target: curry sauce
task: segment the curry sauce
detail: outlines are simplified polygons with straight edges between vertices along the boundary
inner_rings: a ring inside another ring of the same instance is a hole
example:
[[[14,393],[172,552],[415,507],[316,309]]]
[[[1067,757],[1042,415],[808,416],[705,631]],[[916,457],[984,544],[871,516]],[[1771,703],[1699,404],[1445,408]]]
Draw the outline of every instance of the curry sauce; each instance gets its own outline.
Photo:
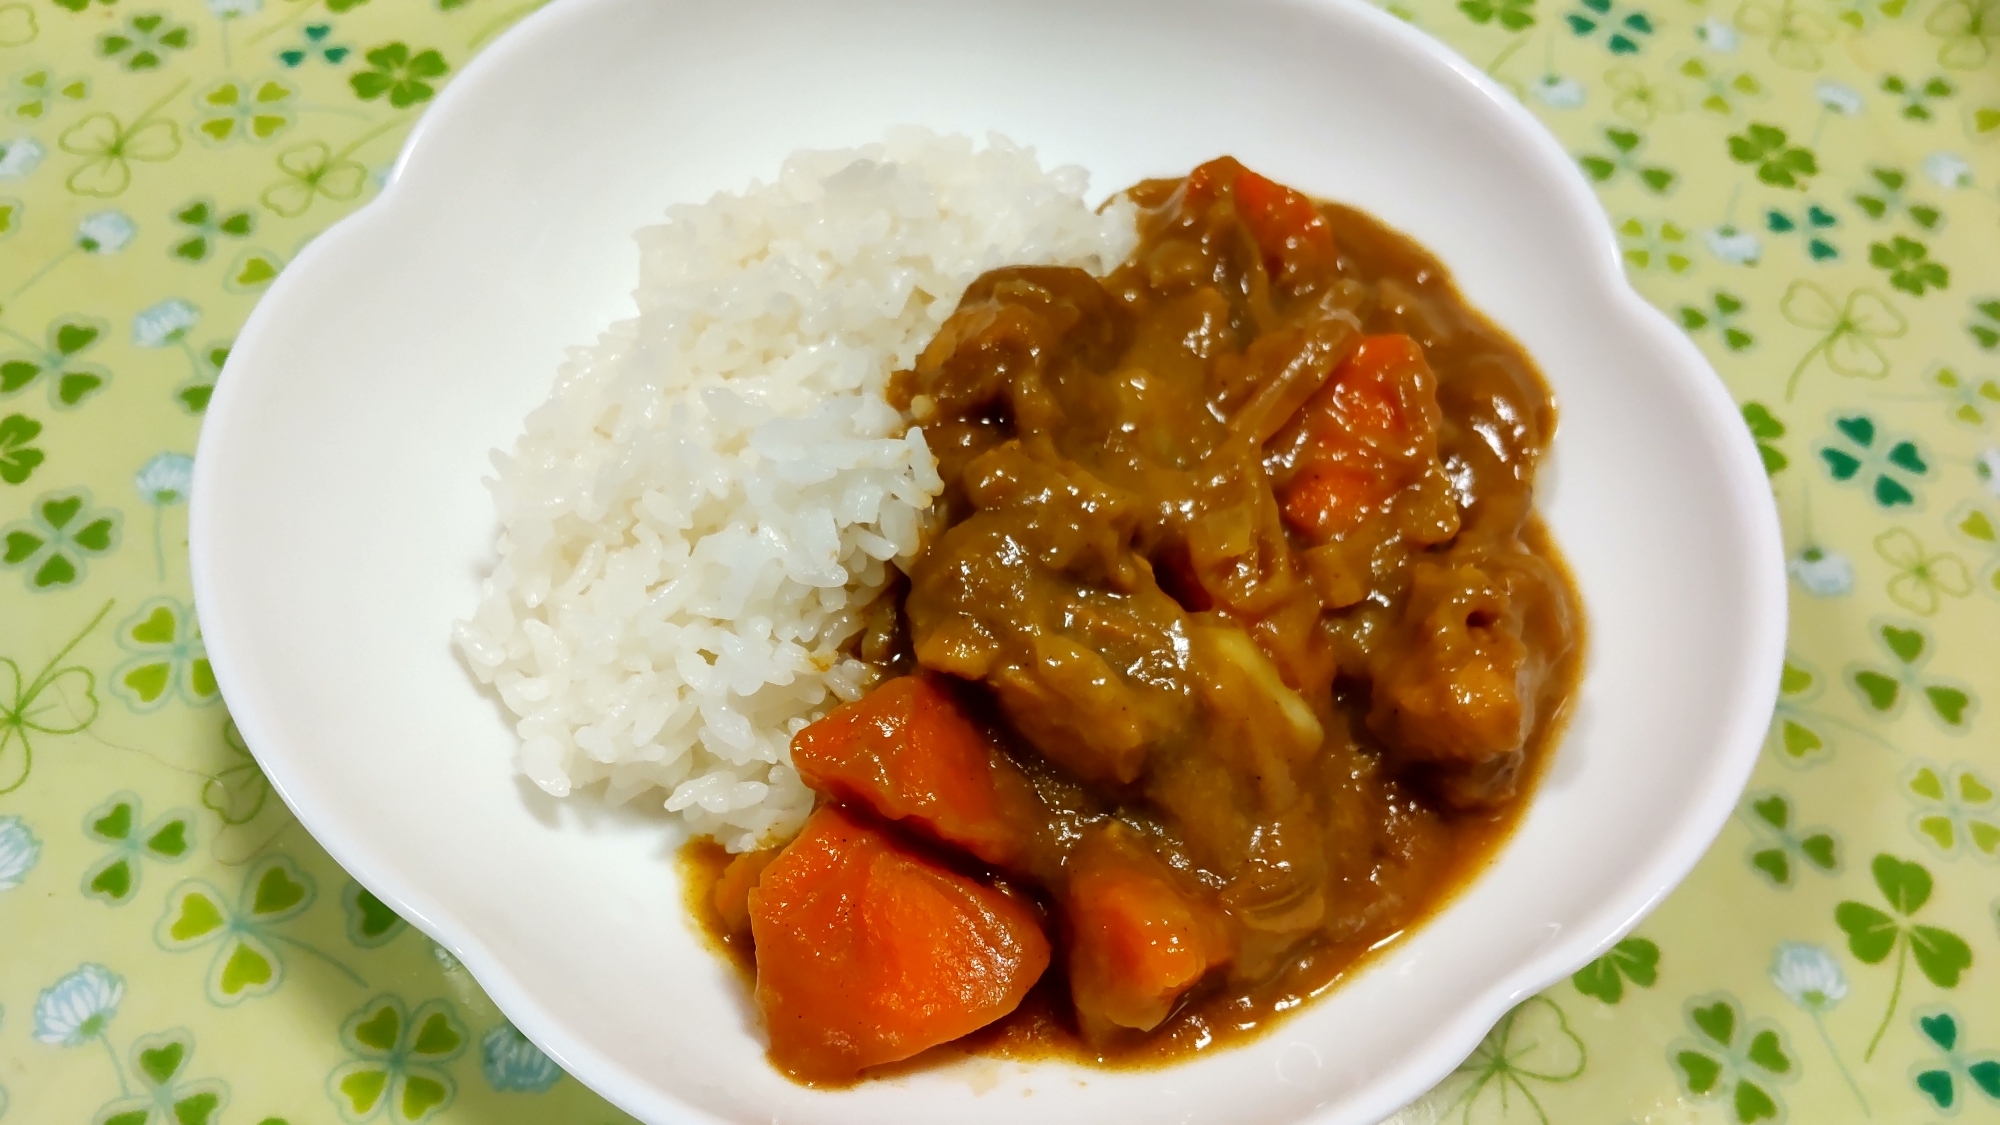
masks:
[[[1356,210],[1312,200],[1224,159],[1128,191],[1141,210],[1138,249],[1106,278],[1055,266],[997,269],[978,278],[915,365],[892,380],[891,399],[921,425],[945,486],[925,549],[872,613],[855,651],[883,672],[879,687],[798,733],[791,754],[823,803],[795,843],[724,866],[714,851],[688,854],[704,927],[755,975],[775,1063],[803,1081],[839,1084],[883,1064],[959,1051],[1128,1065],[1159,1063],[1259,1033],[1433,911],[1479,870],[1511,829],[1575,689],[1584,644],[1579,599],[1531,505],[1535,470],[1556,428],[1551,393],[1522,349],[1463,301],[1441,265],[1411,241]]]

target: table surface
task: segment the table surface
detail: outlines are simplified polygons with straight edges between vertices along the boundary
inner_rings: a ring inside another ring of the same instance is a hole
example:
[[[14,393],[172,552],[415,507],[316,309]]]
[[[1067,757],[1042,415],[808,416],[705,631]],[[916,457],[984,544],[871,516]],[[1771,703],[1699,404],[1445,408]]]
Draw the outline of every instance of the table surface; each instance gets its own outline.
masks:
[[[1521,96],[1595,180],[1635,285],[1690,332],[1728,383],[1762,452],[1786,531],[1793,624],[1781,700],[1751,787],[1711,852],[1676,893],[1608,956],[1508,1014],[1458,1072],[1404,1116],[1424,1122],[1917,1122],[2000,1113],[2000,717],[1983,710],[2000,687],[2000,0],[1418,0],[1389,10],[1453,45]],[[209,676],[187,586],[186,489],[202,413],[235,334],[261,292],[314,235],[373,196],[422,106],[484,45],[535,6],[511,0],[0,0],[0,822],[0,1118],[17,1123],[612,1122],[624,1119],[521,1038],[452,958],[373,899],[298,828],[243,747]]]

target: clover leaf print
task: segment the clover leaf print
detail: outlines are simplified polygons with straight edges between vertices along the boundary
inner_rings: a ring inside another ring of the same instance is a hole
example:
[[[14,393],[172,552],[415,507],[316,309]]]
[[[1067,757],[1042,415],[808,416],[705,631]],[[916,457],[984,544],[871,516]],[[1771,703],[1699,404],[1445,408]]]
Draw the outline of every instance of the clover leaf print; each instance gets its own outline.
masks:
[[[0,795],[21,788],[33,770],[33,738],[37,735],[65,735],[80,732],[96,720],[99,712],[95,675],[83,666],[63,664],[73,650],[97,627],[115,603],[109,601],[25,683],[20,666],[12,657],[0,656]]]
[[[1748,71],[1731,71],[1719,69],[1699,56],[1688,56],[1675,67],[1678,74],[1693,81],[1700,87],[1698,104],[1704,111],[1723,117],[1733,117],[1742,103],[1767,97],[1769,91],[1756,75]]]
[[[10,485],[18,485],[26,482],[34,471],[45,459],[45,452],[31,444],[42,432],[42,423],[22,414],[11,414],[0,419],[0,481]]]
[[[364,101],[372,101],[386,94],[390,106],[401,109],[429,100],[436,93],[432,81],[445,75],[449,68],[442,55],[432,48],[415,53],[402,42],[391,42],[369,50],[364,57],[370,68],[352,76],[349,82],[357,97]]]
[[[232,718],[224,719],[222,740],[228,764],[206,778],[201,793],[202,804],[216,813],[225,826],[234,827],[249,823],[264,809],[270,795],[269,781],[249,751]]]
[[[1740,1004],[1728,994],[1712,994],[1687,1000],[1682,1013],[1692,1035],[1678,1039],[1668,1046],[1668,1061],[1684,1091],[1696,1101],[1724,1100],[1734,1121],[1742,1125],[1766,1120],[1783,1121],[1786,1109],[1776,1086],[1795,1080],[1800,1069],[1778,1025],[1768,1020],[1746,1021]]]
[[[255,143],[271,140],[296,122],[296,114],[293,106],[298,90],[284,80],[272,77],[254,81],[225,78],[197,95],[198,116],[194,126],[197,133],[211,144],[225,145],[238,140]]]
[[[1928,247],[1919,241],[1896,234],[1889,242],[1875,242],[1870,244],[1869,261],[1872,266],[1887,273],[1890,286],[1919,297],[1931,289],[1941,290],[1949,287],[1949,267],[1930,259]]]
[[[1766,739],[1766,749],[1794,767],[1812,767],[1831,757],[1833,740],[1839,735],[1861,738],[1893,754],[1894,747],[1875,733],[1812,705],[1824,691],[1824,682],[1820,674],[1802,659],[1788,654],[1781,672],[1778,700]]]
[[[1929,474],[1929,465],[1915,439],[1885,437],[1868,415],[1835,417],[1832,431],[1818,451],[1832,480],[1839,484],[1858,483],[1868,488],[1875,502],[1883,508],[1916,505],[1918,481]]]
[[[1973,303],[1973,318],[1967,325],[1968,332],[1983,350],[1992,350],[2000,346],[2000,300],[1986,300]]]
[[[316,898],[316,882],[288,857],[277,854],[250,867],[234,905],[213,884],[201,879],[184,880],[169,893],[165,910],[155,927],[155,941],[166,952],[181,953],[212,945],[216,947],[205,980],[206,996],[216,1006],[231,1007],[249,998],[268,995],[282,984],[286,967],[277,945],[296,949],[327,963],[359,988],[367,985],[353,970],[329,954],[275,929],[303,913]]]
[[[109,556],[120,543],[121,516],[116,510],[93,507],[88,489],[43,493],[30,507],[30,517],[0,527],[0,569],[21,570],[28,590],[38,592],[66,588],[81,582],[87,573],[88,560]]]
[[[365,186],[367,175],[365,166],[346,157],[354,146],[336,152],[323,142],[316,141],[288,149],[278,157],[277,164],[285,178],[265,190],[261,197],[264,205],[281,216],[293,219],[304,214],[316,198],[323,197],[331,201],[344,202],[357,198]]]
[[[1848,995],[1849,987],[1839,963],[1829,951],[1818,945],[1786,941],[1775,949],[1769,976],[1774,986],[1810,1017],[1829,1055],[1866,1114],[1870,1113],[1867,1101],[1845,1064],[1824,1025],[1824,1018]]]
[[[407,924],[397,913],[359,883],[351,879],[342,897],[347,934],[351,942],[360,948],[377,948],[393,940],[407,928]]]
[[[1571,1029],[1562,1008],[1545,996],[1535,996],[1517,1006],[1499,1021],[1473,1053],[1455,1070],[1449,1082],[1460,1084],[1451,1102],[1436,1113],[1435,1121],[1457,1120],[1461,1125],[1522,1119],[1510,1113],[1516,1097],[1533,1109],[1537,1121],[1544,1125],[1550,1120],[1535,1091],[1537,1086],[1571,1082],[1583,1073],[1587,1056],[1583,1042]]]
[[[1770,40],[1769,55],[1780,66],[1803,71],[1818,70],[1822,64],[1821,48],[1834,39],[1833,29],[1822,17],[1807,9],[1797,0],[1783,0],[1775,6],[1765,0],[1747,0],[1737,10],[1734,23],[1744,34]]]
[[[1726,149],[1733,162],[1753,167],[1760,181],[1774,186],[1804,190],[1809,179],[1820,170],[1812,149],[1788,143],[1787,131],[1775,126],[1752,122],[1743,133],[1729,135]]]
[[[164,705],[169,699],[178,698],[190,706],[207,706],[221,698],[192,607],[169,597],[156,597],[142,604],[134,614],[119,624],[116,634],[119,645],[132,655],[111,674],[112,689],[133,711],[149,711]]]
[[[40,121],[52,110],[66,103],[81,102],[89,97],[90,84],[87,78],[75,76],[63,78],[47,67],[40,67],[15,75],[9,82],[4,104],[9,117],[26,122]]]
[[[1610,152],[1605,155],[1587,155],[1579,159],[1579,163],[1592,180],[1598,183],[1608,183],[1622,170],[1628,171],[1654,194],[1666,194],[1676,182],[1676,173],[1661,165],[1641,164],[1637,154],[1644,144],[1644,137],[1635,131],[1621,128],[1603,129],[1603,136]]]
[[[141,827],[142,807],[140,798],[130,791],[116,793],[84,816],[83,831],[88,838],[111,849],[88,868],[81,881],[83,895],[109,905],[122,905],[132,900],[138,889],[145,860],[175,865],[191,854],[196,839],[192,813],[174,808]]]
[[[65,152],[87,158],[64,181],[73,194],[104,198],[120,195],[131,185],[132,162],[157,163],[169,160],[181,151],[179,128],[172,120],[156,119],[155,115],[187,86],[183,81],[133,119],[129,127],[111,112],[92,114],[71,125],[58,138],[59,147]]]
[[[102,342],[108,327],[102,320],[72,315],[57,318],[46,327],[41,344],[0,326],[0,334],[12,338],[22,349],[0,357],[0,398],[19,393],[39,381],[46,381],[51,406],[63,410],[74,408],[102,390],[111,380],[111,373],[102,366],[85,360],[81,357]]]
[[[175,389],[172,397],[189,414],[199,414],[204,412],[212,396],[215,384],[219,378],[233,345],[233,340],[209,344],[198,353],[189,352],[194,371],[189,380]]]
[[[1901,116],[1912,121],[1929,122],[1935,117],[1929,103],[1952,95],[1956,89],[1945,77],[1937,76],[1922,82],[1907,81],[1897,74],[1891,73],[1884,76],[1879,88],[1901,102]]]
[[[1952,553],[1929,553],[1913,533],[1903,528],[1893,528],[1876,537],[1874,544],[1877,554],[1896,570],[1886,589],[1891,600],[1905,609],[1923,616],[1932,616],[1939,608],[1943,597],[1965,597],[1973,591],[1971,577],[1963,561]]]
[[[1746,305],[1744,299],[1720,289],[1713,291],[1706,307],[1695,305],[1681,305],[1677,311],[1681,326],[1692,335],[1712,325],[1717,326],[1725,346],[1732,352],[1743,352],[1754,346],[1756,337],[1738,324],[1738,319],[1744,312]],[[1777,437],[1781,436],[1784,428],[1780,425]]]
[[[1956,423],[1975,429],[1985,429],[1990,420],[1990,414],[2000,409],[2000,378],[1991,377],[1977,378],[1961,376],[1952,366],[1939,366],[1925,380],[1933,394],[1944,400],[1949,417]]]
[[[1871,626],[1872,634],[1888,661],[1880,664],[1856,663],[1847,668],[1847,681],[1861,703],[1872,712],[1883,717],[1895,717],[1912,696],[1923,699],[1932,718],[1952,734],[1968,730],[1979,704],[1972,690],[1947,679],[1928,676],[1923,671],[1931,656],[1931,639],[1915,623],[1898,624],[1876,620]]]
[[[174,212],[172,218],[184,231],[169,251],[174,257],[191,262],[205,261],[222,239],[243,239],[255,231],[255,214],[247,209],[224,211],[210,199],[200,198],[188,202]]]
[[[1629,980],[1639,987],[1650,988],[1657,982],[1660,951],[1655,943],[1645,938],[1629,937],[1620,941],[1609,951],[1574,974],[1571,979],[1578,991],[1608,1004],[1617,1004],[1624,995],[1624,981]]]
[[[1772,884],[1783,889],[1790,889],[1794,884],[1796,870],[1800,867],[1831,875],[1839,870],[1838,842],[1831,830],[1824,827],[1803,828],[1794,826],[1792,802],[1784,793],[1774,791],[1749,795],[1744,804],[1745,819],[1757,838],[1745,852],[1751,867]]]
[[[1761,403],[1749,402],[1742,407],[1742,417],[1754,440],[1762,463],[1768,476],[1773,476],[1788,466],[1789,460],[1775,443],[1787,433],[1787,427]],[[1687,322],[1688,309],[1683,308],[1683,324]]]
[[[294,45],[278,50],[276,57],[280,64],[288,68],[298,68],[312,59],[327,65],[338,66],[352,53],[352,46],[332,42],[332,25],[314,22],[303,27],[298,40]]]
[[[1910,819],[1911,830],[1943,858],[1954,859],[1963,852],[1991,862],[2000,858],[2000,800],[1991,784],[1970,765],[1963,762],[1948,768],[1920,762],[1902,780],[1904,795],[1916,805]]]
[[[1949,930],[1905,921],[1928,904],[1934,886],[1931,874],[1921,864],[1884,853],[1876,855],[1870,867],[1876,886],[1893,914],[1871,905],[1850,900],[1841,902],[1835,909],[1835,924],[1847,935],[1849,951],[1864,964],[1880,965],[1894,953],[1896,960],[1890,998],[1883,1018],[1864,1055],[1864,1062],[1872,1058],[1898,1007],[1908,960],[1914,959],[1923,975],[1938,988],[1954,989],[1973,962],[1972,950],[1962,938]]]
[[[411,1012],[400,998],[385,994],[369,1001],[343,1024],[339,1038],[351,1057],[332,1072],[326,1085],[343,1119],[353,1125],[383,1117],[396,1125],[415,1125],[441,1113],[455,1098],[457,1085],[445,1066],[464,1051],[469,1034],[450,1003],[440,998],[427,1001]]]
[[[1831,261],[1839,257],[1839,250],[1827,237],[1825,232],[1838,225],[1838,218],[1831,210],[1814,202],[1797,215],[1778,208],[1768,209],[1765,217],[1766,227],[1772,234],[1780,236],[1798,234],[1805,243],[1808,258],[1816,263]]]
[[[1926,30],[1943,40],[1937,56],[1940,65],[1953,69],[1974,70],[1984,66],[1995,54],[1996,43],[2000,41],[2000,0],[1945,0],[1927,18],[1924,25]]]
[[[1976,502],[1967,502],[1954,511],[1950,518],[1953,534],[1975,548],[1994,552],[1988,565],[1983,569],[1976,584],[1984,592],[1991,596],[2000,597],[2000,518]]]
[[[1931,1059],[1915,1063],[1911,1069],[1911,1079],[1923,1098],[1937,1111],[1951,1115],[1976,1093],[1990,1102],[2000,1102],[2000,1055],[1991,1051],[1967,1052],[1961,1046],[1963,1024],[1954,1009],[1938,1006],[1913,1012],[1913,1022],[1919,1034],[1936,1052]]]
[[[1866,191],[1853,195],[1853,200],[1872,220],[1883,221],[1900,214],[1907,214],[1911,221],[1926,230],[1935,230],[1943,218],[1942,212],[1927,203],[1908,201],[1902,193],[1909,180],[1901,170],[1882,167],[1869,168],[1869,176],[1874,182]]]
[[[97,50],[100,57],[116,61],[128,71],[134,72],[159,68],[174,51],[186,50],[192,44],[193,32],[189,26],[172,21],[165,13],[151,12],[128,18],[121,30],[104,34],[97,39]]]
[[[1620,116],[1638,125],[1649,125],[1660,116],[1680,113],[1684,106],[1682,96],[1664,83],[1651,81],[1640,71],[1628,66],[1618,66],[1606,71],[1605,84],[1613,92],[1612,109]]]
[[[1507,30],[1516,32],[1524,30],[1534,25],[1536,21],[1532,8],[1535,0],[1461,0],[1457,5],[1458,10],[1474,23],[1482,25],[1494,23]]]
[[[224,290],[236,293],[254,293],[266,287],[284,269],[284,262],[280,257],[266,250],[254,249],[246,251],[236,259],[224,277]]]
[[[130,1071],[138,1081],[139,1091],[107,1103],[92,1117],[92,1125],[214,1125],[231,1098],[227,1084],[216,1078],[186,1079],[195,1050],[195,1036],[186,1028],[176,1028],[165,1032],[137,1037],[129,1051]]]
[[[1629,55],[1639,53],[1644,43],[1656,31],[1653,21],[1643,9],[1623,7],[1612,0],[1578,0],[1579,7],[1564,16],[1564,21],[1577,38],[1594,38],[1601,35],[1604,46],[1614,55]]]
[[[1639,272],[1661,267],[1673,274],[1685,273],[1694,265],[1688,253],[1688,233],[1682,228],[1669,220],[1662,220],[1657,225],[1635,218],[1626,218],[1615,228],[1622,248],[1622,257],[1628,268]]]

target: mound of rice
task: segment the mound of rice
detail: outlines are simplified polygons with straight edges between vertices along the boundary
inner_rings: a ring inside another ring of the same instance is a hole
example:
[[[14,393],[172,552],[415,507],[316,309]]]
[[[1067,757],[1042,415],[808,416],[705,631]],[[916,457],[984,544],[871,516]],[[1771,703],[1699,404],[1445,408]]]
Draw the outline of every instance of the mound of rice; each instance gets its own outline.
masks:
[[[870,670],[838,651],[862,626],[862,609],[918,549],[926,512],[941,486],[922,434],[883,399],[888,375],[910,365],[980,272],[1007,264],[1068,264],[1103,273],[1135,245],[1133,210],[1122,201],[1097,215],[1083,201],[1088,175],[1074,166],[1043,172],[1031,152],[995,136],[980,150],[968,139],[906,128],[862,149],[795,153],[772,184],[669,210],[665,224],[640,230],[639,317],[613,325],[592,348],[574,350],[511,453],[494,452],[499,557],[473,615],[453,632],[468,666],[518,718],[519,769],[554,796],[603,780],[613,802],[658,788],[691,829],[741,851],[792,833],[813,799],[789,764],[788,740],[803,725],[869,686]]]

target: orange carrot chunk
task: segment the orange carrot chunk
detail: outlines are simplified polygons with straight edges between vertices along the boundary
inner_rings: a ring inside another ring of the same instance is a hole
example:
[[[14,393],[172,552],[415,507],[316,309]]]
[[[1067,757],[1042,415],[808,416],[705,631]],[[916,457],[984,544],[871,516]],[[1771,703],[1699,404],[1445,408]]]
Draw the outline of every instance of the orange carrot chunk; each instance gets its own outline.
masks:
[[[834,799],[865,805],[886,819],[904,821],[939,840],[962,848],[988,863],[1007,867],[1019,860],[1039,815],[1030,785],[1016,766],[988,741],[947,692],[917,676],[887,680],[857,702],[844,704],[795,735],[791,749],[794,764],[809,787]]]
[[[1333,258],[1334,244],[1330,228],[1309,197],[1244,168],[1234,179],[1233,192],[1237,213],[1262,252],[1267,272],[1274,280],[1286,277],[1286,266],[1302,269],[1326,264]]]
[[[1282,514],[1291,528],[1316,541],[1324,541],[1354,527],[1366,515],[1410,482],[1412,466],[1420,468],[1432,437],[1426,432],[1436,418],[1435,383],[1419,344],[1404,334],[1369,336],[1271,441],[1273,453],[1296,468],[1278,491]]]
[[[816,810],[799,836],[767,866],[748,900],[757,968],[756,999],[768,1030],[773,1063],[804,1082],[839,1083],[854,1080],[863,1068],[900,1060],[980,1028],[1012,1011],[1049,963],[1050,947],[1031,907],[1003,892],[938,865],[835,805]]]
[[[1070,861],[1070,878],[1061,900],[1070,938],[1068,965],[1072,996],[1084,1034],[1099,1040],[1121,1028],[1150,1031],[1166,1019],[1182,995],[1213,968],[1230,960],[1230,951],[1222,920],[1215,912],[1182,890],[1172,872],[1129,829],[1099,830],[1078,846]]]

